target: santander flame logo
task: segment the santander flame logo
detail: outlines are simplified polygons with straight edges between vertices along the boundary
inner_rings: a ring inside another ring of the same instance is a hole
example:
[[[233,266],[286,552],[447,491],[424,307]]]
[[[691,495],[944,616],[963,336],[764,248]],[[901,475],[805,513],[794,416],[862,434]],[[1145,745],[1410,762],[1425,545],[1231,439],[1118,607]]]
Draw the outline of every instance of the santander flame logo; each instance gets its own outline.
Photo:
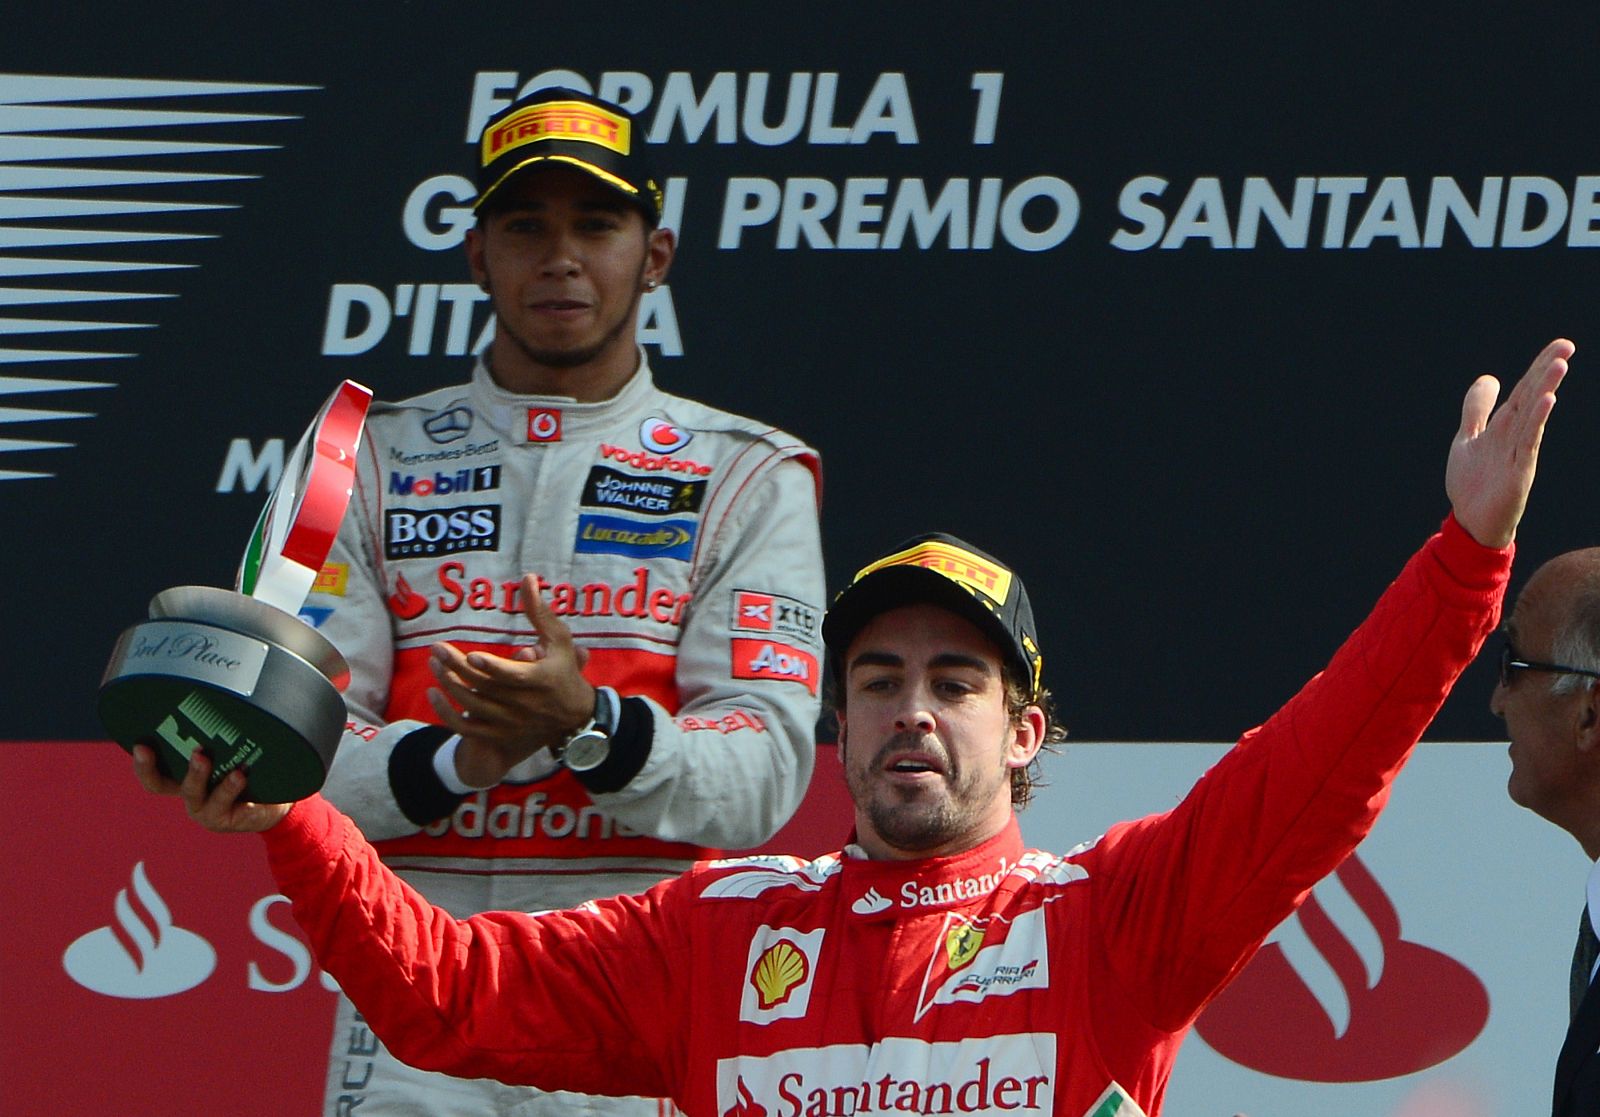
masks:
[[[767,1117],[767,1110],[756,1101],[747,1086],[742,1076],[737,1079],[737,1090],[738,1098],[735,1104],[725,1111],[723,1117]]]
[[[1198,1019],[1195,1031],[1223,1056],[1257,1071],[1281,1077],[1318,1082],[1365,1082],[1410,1074],[1438,1064],[1463,1050],[1484,1030],[1490,1005],[1484,984],[1468,968],[1443,953],[1402,938],[1399,918],[1389,897],[1358,856],[1353,855],[1317,890],[1329,892],[1327,905],[1310,895],[1289,922],[1281,941],[1266,944]],[[1341,888],[1352,904],[1343,927],[1328,910]]]
[[[142,908],[137,911],[125,888],[118,891],[114,906],[117,927],[106,926],[85,934],[70,944],[63,956],[63,968],[73,980],[94,992],[125,999],[151,999],[183,992],[200,984],[215,970],[216,952],[202,937],[173,925],[169,908],[147,879],[142,861],[132,871],[132,886]]]

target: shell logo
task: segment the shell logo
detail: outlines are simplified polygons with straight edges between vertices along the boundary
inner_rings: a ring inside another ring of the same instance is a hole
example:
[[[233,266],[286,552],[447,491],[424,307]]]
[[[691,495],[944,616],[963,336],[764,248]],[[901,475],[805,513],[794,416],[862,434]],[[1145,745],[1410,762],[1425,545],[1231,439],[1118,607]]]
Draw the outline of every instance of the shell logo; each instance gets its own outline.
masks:
[[[757,961],[750,979],[758,995],[760,1007],[765,1010],[786,1001],[794,989],[804,982],[809,972],[809,964],[804,953],[790,941],[782,940],[766,950]]]
[[[107,925],[85,934],[69,945],[61,961],[65,972],[78,984],[103,995],[128,999],[151,999],[177,994],[200,985],[215,970],[216,950],[201,936],[174,926],[167,904],[149,882],[141,860],[132,871],[132,888],[142,910],[137,910],[126,889],[120,889],[113,904],[119,931]]]

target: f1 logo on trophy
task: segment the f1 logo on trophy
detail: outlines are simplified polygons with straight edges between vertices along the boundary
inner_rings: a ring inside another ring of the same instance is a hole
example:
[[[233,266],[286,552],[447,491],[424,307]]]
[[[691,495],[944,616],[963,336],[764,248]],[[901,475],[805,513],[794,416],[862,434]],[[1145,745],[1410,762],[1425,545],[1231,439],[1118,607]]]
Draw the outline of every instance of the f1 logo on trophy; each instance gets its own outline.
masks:
[[[212,784],[239,767],[248,773],[243,798],[265,803],[290,802],[321,788],[347,718],[341,692],[349,681],[349,667],[335,646],[297,616],[328,556],[353,490],[356,456],[373,392],[347,380],[332,394],[286,464],[280,481],[259,517],[233,591],[205,586],[180,586],[161,591],[149,604],[149,618],[125,630],[115,645],[99,690],[98,715],[114,740],[131,753],[134,744],[153,746],[166,773],[181,780],[194,750],[203,750],[213,762]]]

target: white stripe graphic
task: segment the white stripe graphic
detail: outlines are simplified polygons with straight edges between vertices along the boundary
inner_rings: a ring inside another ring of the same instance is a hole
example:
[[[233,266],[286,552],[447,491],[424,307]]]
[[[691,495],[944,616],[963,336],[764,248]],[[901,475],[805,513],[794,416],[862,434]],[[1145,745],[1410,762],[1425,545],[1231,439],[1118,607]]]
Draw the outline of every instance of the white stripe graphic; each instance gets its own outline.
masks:
[[[0,317],[0,335],[13,334],[24,334],[121,329],[146,329],[154,327],[152,323],[136,323],[35,319]]]
[[[239,208],[234,205],[78,198],[62,199],[28,196],[24,197],[0,197],[0,220],[42,217],[64,217],[98,215],[114,215],[182,211],[194,211]]]
[[[65,101],[81,101],[282,92],[316,90],[319,86],[150,79],[132,79],[84,76],[37,75],[0,73],[0,104],[20,104]]]
[[[122,303],[176,297],[166,291],[81,289],[48,282],[50,277],[101,275],[95,286],[148,286],[152,273],[197,266],[163,259],[152,250],[162,244],[215,239],[219,234],[202,226],[207,213],[239,208],[236,198],[159,196],[172,186],[204,183],[217,190],[260,177],[243,168],[236,172],[212,170],[240,153],[278,151],[278,144],[258,142],[258,125],[300,119],[258,99],[319,89],[312,85],[0,73],[0,280],[18,281],[0,288],[0,306],[41,307],[38,317],[0,316],[0,337],[33,336],[44,339],[95,331],[146,330],[154,323],[116,320]],[[89,350],[68,343],[56,348],[0,348],[0,367],[117,360],[136,353]],[[0,395],[78,391],[115,387],[114,381],[0,376]],[[0,408],[0,424],[64,421],[94,417],[92,412],[45,408]],[[45,439],[0,439],[0,455],[69,450],[74,443]],[[48,308],[83,303],[103,303],[94,319],[74,320]],[[47,469],[0,469],[0,481],[53,477]],[[116,230],[87,224],[104,217],[122,217]],[[112,258],[87,259],[78,254],[87,245]],[[181,213],[184,229],[165,224]],[[88,196],[90,191],[116,191],[113,195]]]
[[[215,234],[167,233],[97,230],[93,231],[53,228],[8,228],[0,223],[0,249],[19,248],[57,247],[84,244],[104,244],[207,239],[215,239]]]
[[[175,298],[176,294],[153,292],[119,292],[57,288],[28,288],[0,287],[0,305],[12,306],[62,303]]]

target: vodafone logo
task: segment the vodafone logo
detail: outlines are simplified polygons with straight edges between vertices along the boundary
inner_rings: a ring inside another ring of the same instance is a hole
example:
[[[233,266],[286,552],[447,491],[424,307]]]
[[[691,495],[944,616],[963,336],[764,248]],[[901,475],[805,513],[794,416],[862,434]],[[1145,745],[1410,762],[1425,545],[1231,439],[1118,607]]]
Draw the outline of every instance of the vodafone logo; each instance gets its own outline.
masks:
[[[204,938],[173,925],[169,907],[147,879],[142,861],[132,871],[132,887],[138,903],[131,902],[127,889],[118,890],[114,907],[119,932],[107,925],[79,937],[65,951],[62,964],[66,973],[78,984],[94,992],[123,999],[153,999],[183,992],[199,985],[208,978],[216,967],[217,953]]]
[[[531,443],[540,443],[557,442],[561,440],[561,422],[562,414],[559,409],[543,408],[529,408],[527,414],[527,440]]]
[[[1220,1054],[1249,1068],[1280,1077],[1317,1082],[1368,1082],[1416,1073],[1460,1053],[1483,1032],[1490,1007],[1485,986],[1471,970],[1445,954],[1402,938],[1399,918],[1390,899],[1358,856],[1352,855],[1317,891],[1328,893],[1326,905],[1313,893],[1291,919],[1299,933],[1265,945],[1199,1018],[1195,1030]],[[1333,902],[1347,895],[1351,903],[1344,930],[1329,913]]]
[[[642,445],[652,452],[663,454],[672,453],[685,447],[692,439],[691,433],[662,418],[650,418],[643,421],[639,430],[639,438]]]

